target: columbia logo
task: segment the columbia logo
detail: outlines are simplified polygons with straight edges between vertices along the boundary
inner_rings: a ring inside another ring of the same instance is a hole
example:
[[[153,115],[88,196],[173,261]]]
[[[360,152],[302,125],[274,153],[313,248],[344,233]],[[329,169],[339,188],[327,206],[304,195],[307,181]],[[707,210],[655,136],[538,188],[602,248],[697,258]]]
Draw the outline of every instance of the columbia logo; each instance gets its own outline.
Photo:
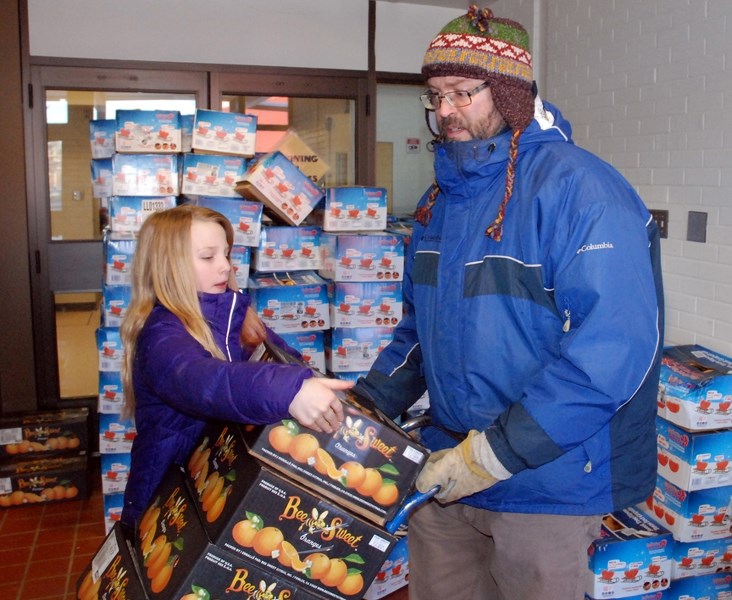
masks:
[[[607,242],[603,242],[598,244],[586,244],[582,246],[577,250],[576,254],[578,254],[589,251],[608,249],[614,249],[614,244]]]

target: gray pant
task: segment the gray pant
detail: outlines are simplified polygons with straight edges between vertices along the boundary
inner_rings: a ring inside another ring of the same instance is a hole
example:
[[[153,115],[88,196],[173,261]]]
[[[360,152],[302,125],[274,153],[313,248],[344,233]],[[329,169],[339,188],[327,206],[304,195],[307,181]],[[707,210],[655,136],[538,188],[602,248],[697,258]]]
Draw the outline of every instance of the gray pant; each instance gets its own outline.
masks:
[[[587,549],[593,540],[599,537],[602,516],[570,516],[491,512],[457,503],[446,507],[432,501],[420,507],[410,516],[408,528],[409,563],[409,600],[431,600],[453,598],[472,600],[583,600],[589,576]]]

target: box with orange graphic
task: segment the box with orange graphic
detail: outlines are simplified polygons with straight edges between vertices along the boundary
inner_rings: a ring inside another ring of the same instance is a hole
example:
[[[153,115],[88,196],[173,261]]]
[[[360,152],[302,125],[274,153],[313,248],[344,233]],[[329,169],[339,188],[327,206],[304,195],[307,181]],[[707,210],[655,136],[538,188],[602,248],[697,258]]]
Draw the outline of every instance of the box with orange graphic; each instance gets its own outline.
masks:
[[[169,468],[149,505],[136,524],[133,536],[134,556],[140,571],[140,578],[147,594],[151,599],[179,598],[185,581],[188,575],[199,561],[209,541],[197,513],[195,505],[184,479],[182,468],[178,465],[174,465]]]
[[[131,542],[135,564],[147,598],[152,599],[221,598],[228,594],[249,598],[265,598],[267,592],[274,593],[273,597],[297,599],[304,598],[285,579],[262,568],[211,543],[200,519],[180,466],[173,466],[166,474],[153,499],[137,523]],[[137,599],[137,594],[126,597]]]
[[[196,600],[225,598],[286,600],[305,600],[313,597],[298,589],[293,583],[278,575],[241,557],[210,543],[175,596],[169,596],[177,600]]]
[[[345,590],[365,590],[382,565],[395,538],[380,528],[351,514],[343,508],[316,497],[282,474],[275,473],[249,454],[240,429],[236,424],[211,423],[204,431],[186,466],[187,480],[209,538],[219,546],[242,555],[256,563],[264,563],[277,574],[287,567],[292,571],[289,575],[299,587],[313,593],[336,597]],[[322,522],[318,526],[326,529],[313,529],[312,521],[318,514]],[[326,567],[332,564],[334,571],[332,578],[326,578]],[[271,535],[275,548],[266,547],[266,538]]]
[[[134,561],[129,543],[130,539],[127,531],[117,522],[112,528],[90,562],[81,574],[76,583],[76,598],[80,600],[100,600],[110,598],[131,598],[143,600],[147,597],[142,585],[136,565]]]
[[[188,482],[193,486],[206,530],[215,545],[245,559],[274,576],[283,578],[302,591],[320,598],[359,599],[373,580],[396,541],[395,537],[376,525],[354,515],[342,507],[316,496],[282,474],[274,472],[248,453],[235,427],[223,424],[218,432],[209,427],[187,463]]]
[[[89,415],[87,407],[52,411],[32,412],[5,415],[0,418],[0,458],[22,457],[27,459],[62,454],[79,454],[88,450],[88,421]]]
[[[211,422],[205,428],[185,467],[186,482],[193,498],[200,518],[210,540],[216,540],[221,536],[229,521],[237,510],[237,506],[247,490],[247,485],[243,478],[250,468],[253,459],[249,456],[246,445],[236,424]]]
[[[343,404],[344,419],[339,429],[331,434],[317,432],[290,420],[264,426],[242,428],[250,453],[300,483],[376,524],[383,525],[395,516],[413,490],[415,482],[429,452],[365,399],[348,390],[339,393]],[[262,353],[254,353],[257,360],[299,364],[304,363],[268,343]]]
[[[87,456],[64,456],[41,458],[33,460],[12,460],[0,464],[0,508],[9,508],[31,504],[83,499],[87,497],[89,485],[87,469]]]

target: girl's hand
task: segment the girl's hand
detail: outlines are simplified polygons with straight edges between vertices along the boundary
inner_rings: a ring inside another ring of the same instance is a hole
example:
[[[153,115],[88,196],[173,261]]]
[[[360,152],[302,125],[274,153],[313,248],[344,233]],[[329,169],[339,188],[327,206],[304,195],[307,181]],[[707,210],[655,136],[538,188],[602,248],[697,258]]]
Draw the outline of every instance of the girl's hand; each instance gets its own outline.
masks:
[[[353,382],[317,377],[312,377],[305,380],[289,407],[289,413],[304,426],[319,432],[331,433],[337,430],[343,420],[343,410],[341,401],[333,391],[348,389],[353,386]]]
[[[252,348],[257,346],[264,341],[267,337],[265,326],[256,311],[250,307],[248,307],[242,327],[240,338],[242,345]]]

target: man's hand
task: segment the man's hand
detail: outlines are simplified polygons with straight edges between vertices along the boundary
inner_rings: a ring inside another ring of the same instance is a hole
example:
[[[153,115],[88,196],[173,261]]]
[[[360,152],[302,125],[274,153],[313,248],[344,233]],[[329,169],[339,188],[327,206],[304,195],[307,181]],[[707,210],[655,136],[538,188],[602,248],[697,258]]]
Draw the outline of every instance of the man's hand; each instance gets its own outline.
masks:
[[[425,493],[437,485],[441,486],[434,498],[444,504],[455,501],[491,487],[499,480],[490,473],[475,457],[481,456],[480,448],[473,448],[481,444],[487,444],[484,434],[471,430],[466,439],[454,448],[438,451],[431,454],[417,479],[416,486],[420,492]]]

